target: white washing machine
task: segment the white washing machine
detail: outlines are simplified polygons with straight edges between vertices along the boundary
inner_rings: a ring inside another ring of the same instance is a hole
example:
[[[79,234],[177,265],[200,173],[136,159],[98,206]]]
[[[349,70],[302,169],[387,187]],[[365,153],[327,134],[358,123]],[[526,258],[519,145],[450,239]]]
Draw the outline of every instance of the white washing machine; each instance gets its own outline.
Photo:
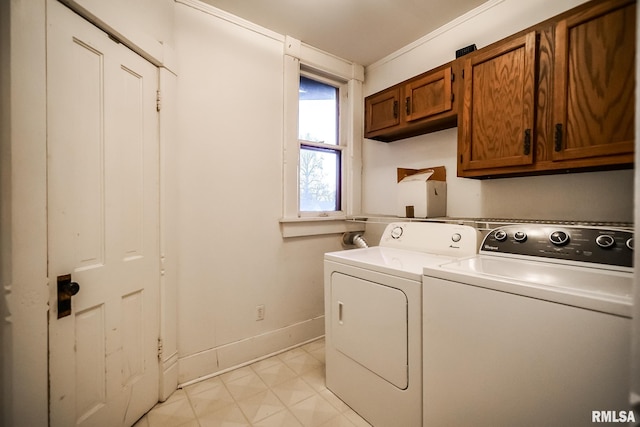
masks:
[[[420,426],[422,421],[422,273],[425,266],[440,264],[477,254],[479,234],[473,227],[441,223],[397,222],[387,226],[381,238],[379,246],[335,252],[325,254],[324,264],[326,356],[326,383],[328,388],[368,422],[377,427]]]
[[[423,300],[424,320],[423,358],[424,388],[424,426],[584,426],[629,416],[629,398],[631,323],[633,272],[633,233],[628,230],[554,225],[522,224],[506,226],[490,232],[483,241],[479,255],[447,264],[425,268]]]

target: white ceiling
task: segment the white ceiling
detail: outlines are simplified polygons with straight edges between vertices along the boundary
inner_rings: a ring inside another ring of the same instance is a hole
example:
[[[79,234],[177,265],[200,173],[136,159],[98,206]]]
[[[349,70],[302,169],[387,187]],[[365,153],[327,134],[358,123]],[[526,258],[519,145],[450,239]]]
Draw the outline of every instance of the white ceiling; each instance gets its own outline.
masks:
[[[366,66],[386,56],[420,38],[488,0],[201,0],[206,3],[283,35],[289,35],[319,49]]]

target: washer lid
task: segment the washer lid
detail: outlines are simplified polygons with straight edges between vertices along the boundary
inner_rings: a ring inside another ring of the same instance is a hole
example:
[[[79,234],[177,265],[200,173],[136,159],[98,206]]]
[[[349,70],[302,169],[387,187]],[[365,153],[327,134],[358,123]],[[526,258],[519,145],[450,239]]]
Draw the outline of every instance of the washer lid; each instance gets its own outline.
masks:
[[[516,294],[624,316],[631,317],[633,273],[606,270],[597,268],[581,267],[544,262],[505,258],[487,255],[478,256],[461,260],[436,267],[428,267],[423,270],[425,275]]]

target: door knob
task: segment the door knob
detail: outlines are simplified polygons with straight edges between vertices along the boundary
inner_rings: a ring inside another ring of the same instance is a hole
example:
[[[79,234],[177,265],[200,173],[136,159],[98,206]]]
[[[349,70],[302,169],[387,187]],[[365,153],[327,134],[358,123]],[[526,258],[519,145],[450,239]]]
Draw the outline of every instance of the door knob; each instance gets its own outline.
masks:
[[[71,281],[71,274],[57,276],[57,281],[58,313],[57,318],[59,319],[67,316],[71,314],[71,297],[79,292],[80,288],[79,283]]]
[[[70,281],[65,283],[63,286],[63,291],[67,293],[67,294],[71,296],[75,295],[79,292],[80,288],[79,283]]]

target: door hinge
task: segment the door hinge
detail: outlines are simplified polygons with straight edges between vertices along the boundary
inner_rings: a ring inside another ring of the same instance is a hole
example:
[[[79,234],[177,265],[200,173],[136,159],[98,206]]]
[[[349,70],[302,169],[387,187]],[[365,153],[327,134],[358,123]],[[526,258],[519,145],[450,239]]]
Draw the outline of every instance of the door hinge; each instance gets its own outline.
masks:
[[[158,345],[157,350],[158,356],[158,360],[162,361],[163,351],[163,342],[161,338],[158,338],[157,343]]]
[[[157,112],[160,112],[161,110],[161,94],[160,90],[157,90],[156,104],[156,108]]]

